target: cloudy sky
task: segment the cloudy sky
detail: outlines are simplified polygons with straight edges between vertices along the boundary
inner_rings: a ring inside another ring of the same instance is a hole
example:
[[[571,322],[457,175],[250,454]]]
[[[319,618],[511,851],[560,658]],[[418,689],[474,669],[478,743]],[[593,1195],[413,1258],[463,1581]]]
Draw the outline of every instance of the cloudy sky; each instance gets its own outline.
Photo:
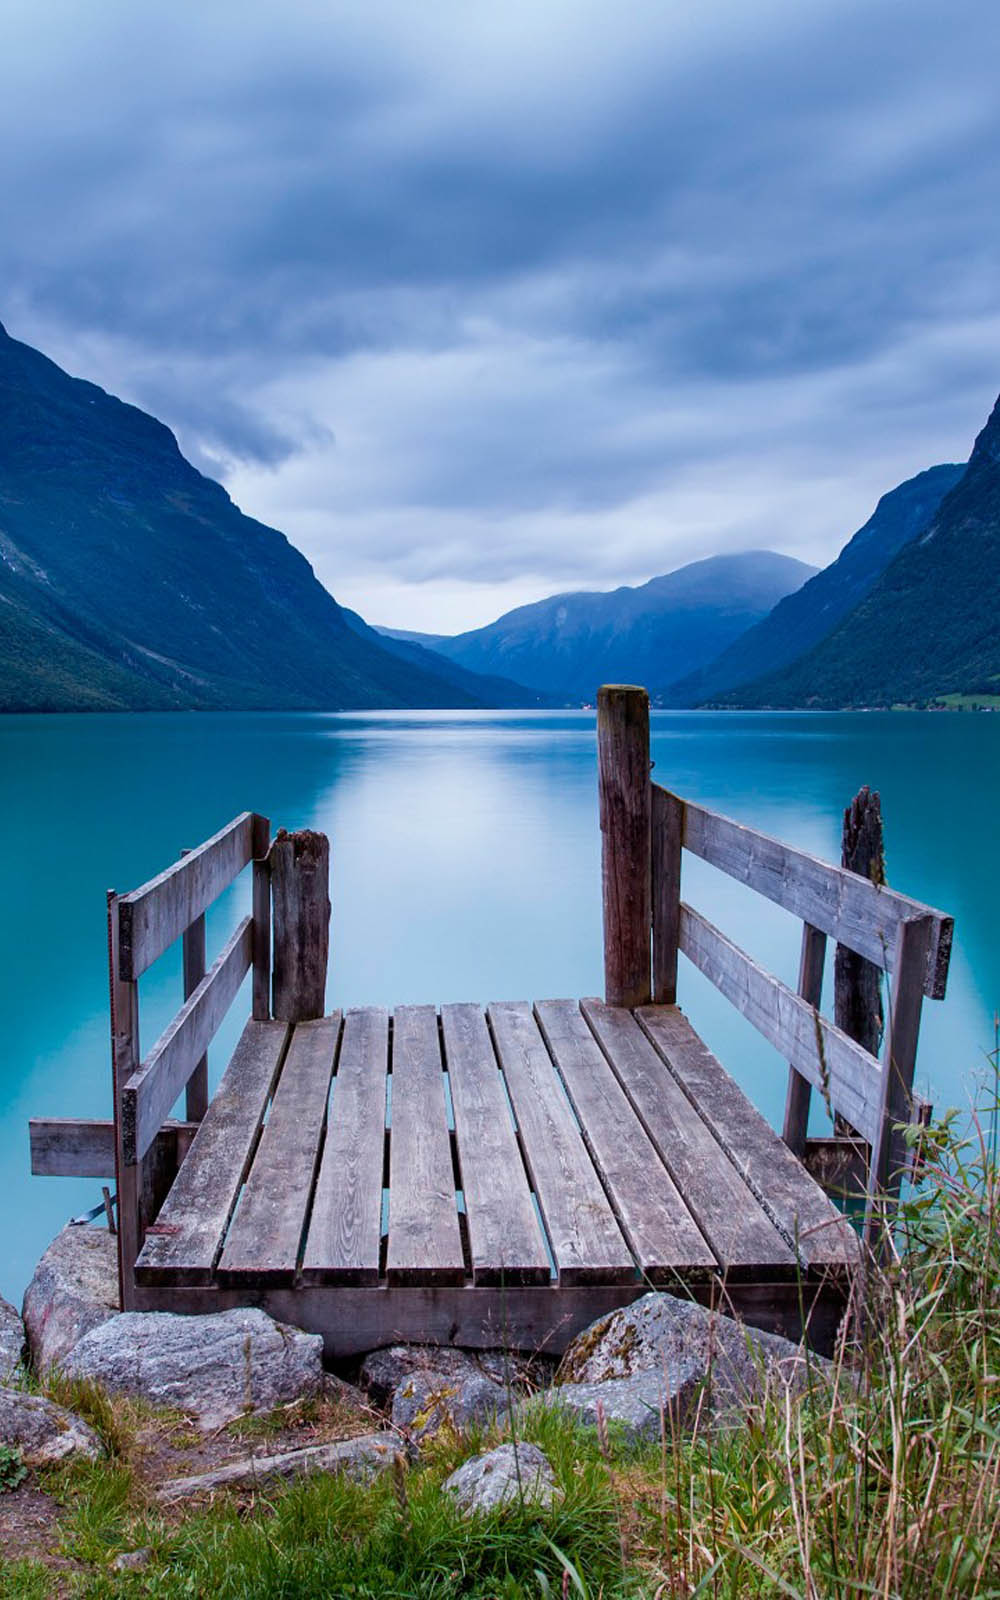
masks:
[[[287,531],[335,595],[378,623],[453,631],[555,590],[631,583],[716,551],[768,547],[825,563],[890,486],[935,461],[964,459],[1000,387],[1000,12],[994,0],[655,0],[485,0],[160,4],[136,0],[0,0],[0,317],[10,333],[169,422],[191,460],[224,482],[244,510]]]

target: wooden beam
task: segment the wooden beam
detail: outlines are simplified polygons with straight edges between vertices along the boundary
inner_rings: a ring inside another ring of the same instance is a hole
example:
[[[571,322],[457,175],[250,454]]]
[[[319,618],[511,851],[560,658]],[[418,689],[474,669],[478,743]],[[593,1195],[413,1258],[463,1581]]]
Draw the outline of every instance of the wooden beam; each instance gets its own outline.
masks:
[[[329,841],[324,834],[305,829],[291,834],[280,828],[270,848],[271,882],[273,909],[273,1015],[277,1019],[294,1023],[323,1017],[328,962],[330,910],[329,887]]]
[[[252,918],[243,918],[208,973],[157,1041],[146,1060],[133,1072],[122,1088],[120,1099],[123,1149],[127,1164],[133,1164],[146,1153],[229,1008],[250,965],[252,956]]]
[[[129,1158],[124,1146],[121,1109],[124,1084],[139,1065],[139,1038],[138,983],[121,976],[121,899],[111,890],[107,897],[111,1040],[112,1088],[115,1132],[115,1171],[118,1201],[118,1256],[120,1305],[123,1312],[135,1309],[134,1265],[142,1245],[142,1170],[134,1156]]]
[[[818,1008],[821,1002],[823,973],[827,940],[823,932],[807,923],[803,927],[799,974],[798,995],[810,1006]],[[784,1141],[795,1154],[801,1156],[805,1148],[811,1097],[811,1084],[790,1064],[783,1130]]]
[[[134,981],[201,915],[252,858],[253,815],[247,811],[195,850],[139,888],[119,898],[119,972],[124,981]]]
[[[598,692],[597,731],[598,743],[600,822],[602,834],[602,864],[605,996],[608,1003],[630,1007],[649,1003],[651,996],[651,797],[649,753],[649,700],[645,689],[626,685],[603,685]]]
[[[255,1020],[269,1020],[271,1015],[271,896],[269,852],[270,836],[270,820],[255,813],[253,820],[253,880],[252,903],[253,925],[253,996],[252,1015]]]
[[[29,1118],[30,1169],[33,1176],[68,1176],[92,1178],[115,1178],[115,1124],[113,1119],[83,1119]],[[168,1157],[172,1157],[178,1166],[198,1126],[196,1121],[166,1121],[156,1138],[163,1142]]]
[[[680,949],[738,1009],[835,1108],[841,1110],[868,1140],[875,1139],[882,1076],[879,1063],[773,975],[766,971],[689,906],[681,904]]]
[[[652,814],[651,821],[653,1002],[659,1004],[675,1004],[677,996],[677,964],[682,853],[683,807],[676,797],[660,786],[651,784]]]
[[[184,999],[189,999],[205,976],[206,964],[206,937],[205,916],[202,912],[185,931],[182,938],[183,956],[183,977]],[[206,1052],[195,1066],[186,1088],[186,1113],[188,1120],[196,1122],[201,1120],[207,1110],[208,1098],[208,1060]],[[191,851],[184,851],[181,855],[188,855]]]
[[[865,1241],[873,1250],[881,1251],[888,1245],[891,1206],[897,1196],[910,1158],[904,1128],[915,1120],[912,1091],[927,955],[934,934],[932,918],[924,917],[900,924],[896,941],[890,1017],[885,1042],[879,1113],[872,1143],[868,1201],[865,1224]]]
[[[923,993],[932,998],[944,998],[953,934],[953,918],[907,897],[691,802],[682,802],[684,815],[683,845],[704,860],[778,904],[887,971],[891,970],[897,932],[901,923],[920,916],[931,919],[926,972],[922,976]]]

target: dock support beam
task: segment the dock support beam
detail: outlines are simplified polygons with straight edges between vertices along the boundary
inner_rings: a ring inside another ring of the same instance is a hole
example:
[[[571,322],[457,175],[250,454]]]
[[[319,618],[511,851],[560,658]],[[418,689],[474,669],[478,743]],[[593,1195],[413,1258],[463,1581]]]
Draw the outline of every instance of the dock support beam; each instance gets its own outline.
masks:
[[[324,834],[305,829],[290,834],[280,829],[270,848],[270,871],[273,912],[273,1014],[275,1019],[295,1023],[324,1016],[329,943],[330,900],[329,895],[329,841]]]
[[[644,688],[625,685],[606,685],[599,688],[597,717],[600,819],[602,835],[602,864],[605,998],[608,1004],[630,1008],[650,1003],[652,997],[651,976],[651,794],[649,740],[649,698]]]

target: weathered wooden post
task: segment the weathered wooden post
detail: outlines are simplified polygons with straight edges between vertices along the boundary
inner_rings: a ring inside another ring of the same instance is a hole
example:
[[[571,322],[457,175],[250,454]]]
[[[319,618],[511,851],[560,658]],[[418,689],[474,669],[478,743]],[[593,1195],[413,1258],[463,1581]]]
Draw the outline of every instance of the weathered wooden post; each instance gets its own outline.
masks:
[[[651,784],[651,860],[653,1001],[657,1004],[676,1004],[677,982],[684,805],[678,797],[659,786]]]
[[[189,999],[205,976],[206,968],[206,930],[205,917],[203,912],[187,927],[182,937],[183,967],[183,991],[185,1000]],[[208,1059],[206,1053],[199,1061],[188,1081],[185,1095],[187,1121],[202,1121],[208,1106]],[[190,853],[190,849],[181,850],[182,858]]]
[[[252,982],[252,1015],[255,1020],[268,1020],[271,1014],[271,887],[269,854],[270,838],[270,819],[255,814],[253,821],[252,848],[253,975]]]
[[[881,971],[876,965],[845,946],[837,945],[835,956],[835,1023],[877,1058],[881,1046],[884,1024],[881,994]],[[864,786],[844,812],[842,842],[842,866],[880,885],[886,884],[882,817],[879,794]]]
[[[602,864],[605,998],[608,1004],[630,1008],[651,1002],[651,793],[649,743],[649,700],[646,690],[636,686],[606,685],[599,688],[597,717],[600,823],[602,834]]]
[[[329,942],[330,901],[329,896],[329,841],[325,835],[308,829],[289,834],[282,828],[275,836],[269,851],[271,896],[273,907],[273,1014],[276,1019],[295,1023],[324,1016]]]
[[[899,924],[893,955],[890,1012],[883,1059],[882,1090],[878,1135],[871,1152],[865,1226],[865,1243],[881,1255],[889,1249],[893,1203],[898,1195],[909,1157],[904,1127],[913,1121],[913,1082],[923,995],[933,932],[933,917],[917,916]]]

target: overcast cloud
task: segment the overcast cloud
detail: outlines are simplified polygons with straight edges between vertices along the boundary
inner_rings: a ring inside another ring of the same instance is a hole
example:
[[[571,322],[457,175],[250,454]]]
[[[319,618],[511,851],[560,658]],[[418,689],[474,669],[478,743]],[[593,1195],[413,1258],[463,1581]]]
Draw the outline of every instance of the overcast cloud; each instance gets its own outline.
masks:
[[[696,7],[661,0],[339,4],[304,0],[254,7],[0,0],[0,317],[11,333],[167,421],[191,460],[222,480],[244,510],[285,530],[336,596],[375,621],[447,631],[484,622],[510,606],[561,589],[633,583],[705,554],[764,546],[825,563],[889,487],[935,461],[964,459],[1000,387],[1000,9],[990,0],[709,0]]]

